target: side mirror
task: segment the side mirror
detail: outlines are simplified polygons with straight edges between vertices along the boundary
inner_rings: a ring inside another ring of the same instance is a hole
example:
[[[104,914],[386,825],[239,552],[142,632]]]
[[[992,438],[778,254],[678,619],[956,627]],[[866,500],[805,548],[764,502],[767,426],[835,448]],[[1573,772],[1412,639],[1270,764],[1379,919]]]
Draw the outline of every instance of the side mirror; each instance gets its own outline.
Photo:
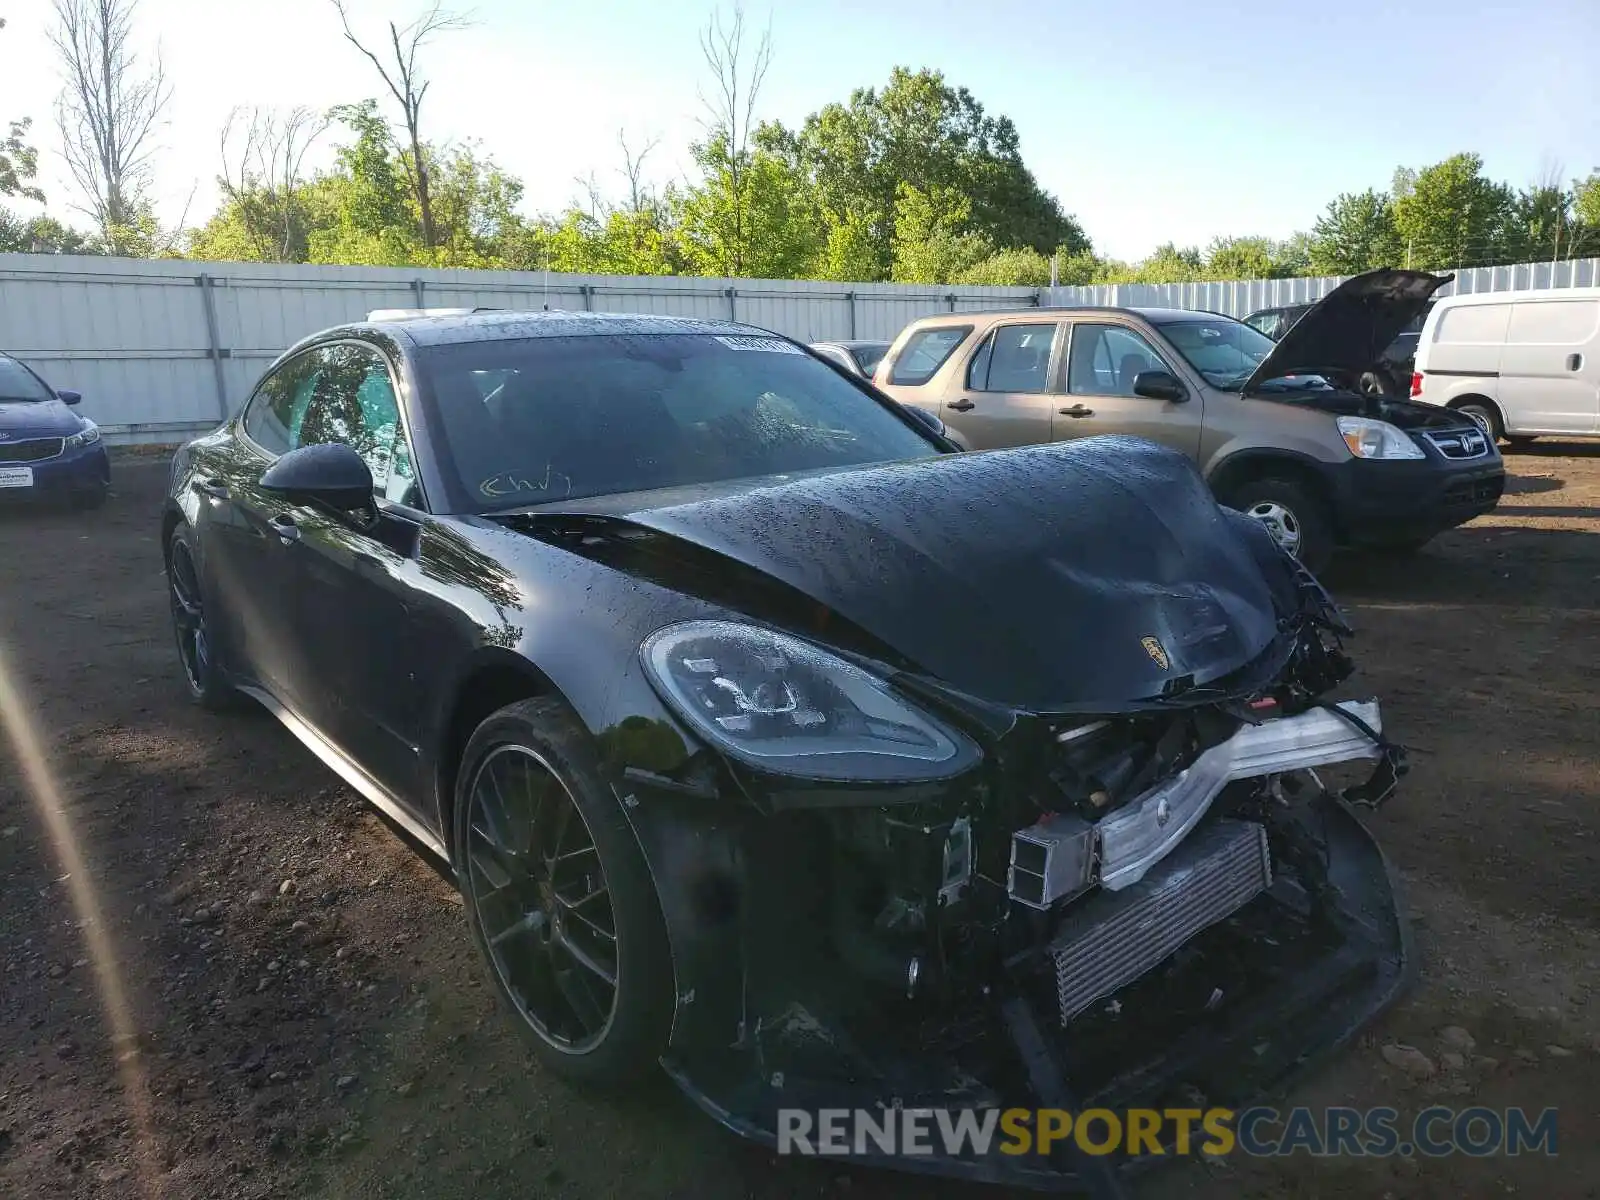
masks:
[[[349,446],[341,442],[305,446],[284,454],[261,476],[260,485],[263,489],[299,503],[315,502],[340,512],[350,512],[371,506],[374,496],[374,482],[368,464]]]
[[[1136,374],[1133,383],[1134,395],[1177,403],[1185,402],[1189,398],[1186,388],[1171,372],[1159,369],[1142,371]]]
[[[69,406],[78,404],[82,398],[81,393],[75,390],[67,389],[58,389],[56,393],[57,397],[64,403]]]
[[[930,411],[913,404],[901,404],[902,408],[905,412],[932,432],[942,437],[948,437],[949,433],[941,419]]]

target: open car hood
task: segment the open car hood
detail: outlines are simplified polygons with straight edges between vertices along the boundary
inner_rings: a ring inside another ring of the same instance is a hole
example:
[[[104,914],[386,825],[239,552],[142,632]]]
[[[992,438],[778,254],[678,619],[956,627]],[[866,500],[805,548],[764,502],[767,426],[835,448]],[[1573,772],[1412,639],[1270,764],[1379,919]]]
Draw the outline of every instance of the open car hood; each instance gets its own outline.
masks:
[[[1407,324],[1420,314],[1436,290],[1453,279],[1453,275],[1440,276],[1420,271],[1384,268],[1347,279],[1302,316],[1275,345],[1240,389],[1247,395],[1266,381],[1294,374],[1358,374],[1372,367]]]
[[[1186,456],[1140,438],[1095,437],[1067,443],[934,458],[824,474],[567,502],[526,511],[518,523],[571,515],[602,518],[663,534],[681,547],[668,555],[686,564],[700,548],[701,573],[729,583],[750,569],[831,610],[923,672],[951,688],[992,703],[1041,712],[1100,705],[1113,712],[1188,681],[1203,686],[1262,657],[1276,639],[1284,589],[1294,592],[1287,562],[1256,523],[1220,508]],[[736,586],[729,602],[762,619],[763,607],[752,589],[744,603]]]

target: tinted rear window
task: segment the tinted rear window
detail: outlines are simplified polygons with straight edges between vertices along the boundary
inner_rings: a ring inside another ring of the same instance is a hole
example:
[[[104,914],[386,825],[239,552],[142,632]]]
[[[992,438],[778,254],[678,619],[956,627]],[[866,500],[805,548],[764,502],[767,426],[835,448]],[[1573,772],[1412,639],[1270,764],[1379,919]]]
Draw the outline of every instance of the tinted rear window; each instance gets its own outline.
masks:
[[[941,451],[911,424],[835,371],[781,339],[673,335],[557,337],[466,343],[428,348],[419,357],[433,397],[433,415],[443,443],[440,463],[466,505],[478,512],[632,491],[925,457]]]
[[[897,385],[917,386],[927,383],[972,330],[972,325],[928,327],[913,334],[895,360],[888,382]]]

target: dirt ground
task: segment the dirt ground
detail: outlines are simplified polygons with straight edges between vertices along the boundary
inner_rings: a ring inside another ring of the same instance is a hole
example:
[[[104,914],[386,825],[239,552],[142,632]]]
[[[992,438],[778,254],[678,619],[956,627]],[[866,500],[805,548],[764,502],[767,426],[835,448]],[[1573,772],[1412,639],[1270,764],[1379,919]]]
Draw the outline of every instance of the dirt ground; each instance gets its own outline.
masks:
[[[345,788],[263,712],[211,717],[185,702],[169,630],[156,527],[165,459],[119,460],[113,500],[104,512],[0,515],[0,648],[44,741],[86,869],[73,881],[7,749],[0,749],[0,1197],[430,1197],[971,1198],[997,1192],[823,1164],[777,1160],[726,1135],[659,1081],[619,1100],[585,1096],[543,1074],[515,1040],[481,981],[457,897]],[[1515,478],[1502,509],[1406,561],[1350,560],[1328,579],[1361,630],[1354,648],[1393,734],[1414,748],[1415,768],[1398,799],[1371,820],[1408,884],[1422,968],[1421,984],[1358,1045],[1305,1083],[1293,1099],[1308,1104],[1560,1107],[1559,1157],[1173,1163],[1139,1182],[1141,1198],[1600,1196],[1600,1086],[1593,1082],[1600,1050],[1600,731],[1593,664],[1600,655],[1600,445],[1543,445],[1509,460]],[[98,900],[138,1038],[113,1045],[74,886],[87,883]],[[1398,1043],[1418,1049],[1432,1073],[1415,1081],[1382,1055]],[[1439,1030],[1463,1026],[1477,1046],[1459,1060],[1443,1056]]]

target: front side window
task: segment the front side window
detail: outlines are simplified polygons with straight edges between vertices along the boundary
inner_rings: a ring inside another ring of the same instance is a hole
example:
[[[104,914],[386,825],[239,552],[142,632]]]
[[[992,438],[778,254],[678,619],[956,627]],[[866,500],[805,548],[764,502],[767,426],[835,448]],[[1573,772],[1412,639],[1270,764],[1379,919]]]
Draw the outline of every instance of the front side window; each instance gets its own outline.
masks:
[[[305,445],[340,442],[351,445],[369,465],[377,491],[390,500],[415,504],[414,468],[400,420],[399,408],[385,360],[373,349],[352,343],[338,343],[312,349],[289,361],[261,382],[244,412],[243,424],[249,437],[270,454],[281,455]]]
[[[1002,325],[994,331],[974,357],[969,369],[968,384],[972,390],[995,392],[1040,393],[1047,390],[1049,368],[1057,327],[1054,323]]]
[[[941,452],[915,426],[833,369],[781,339],[680,334],[555,337],[462,343],[426,348],[419,359],[432,399],[430,418],[461,503],[475,511],[511,508],[584,497],[921,458]],[[499,371],[506,375],[488,395],[478,381]]]
[[[298,413],[303,412],[314,383],[314,359],[310,353],[300,355],[283,364],[260,382],[246,407],[243,417],[243,426],[250,439],[271,455],[280,455],[292,448],[291,435]]]
[[[1134,396],[1133,383],[1139,372],[1167,369],[1153,346],[1138,332],[1120,325],[1079,323],[1073,327],[1069,358],[1069,390],[1075,394]]]
[[[919,386],[928,382],[971,331],[972,325],[927,328],[914,333],[897,357],[891,370],[888,382],[893,385]]]
[[[0,356],[0,402],[46,402],[56,398],[49,388],[27,367],[13,359]]]
[[[314,350],[315,367],[309,378],[297,393],[291,429],[291,448],[314,444],[343,443],[351,446],[368,463],[377,492],[392,500],[415,504],[411,491],[414,473],[403,433],[398,404],[386,362],[374,349],[354,343],[333,343]]]
[[[1213,386],[1223,390],[1238,391],[1274,346],[1274,341],[1242,322],[1220,317],[1181,319],[1159,324],[1160,331],[1177,352]]]

